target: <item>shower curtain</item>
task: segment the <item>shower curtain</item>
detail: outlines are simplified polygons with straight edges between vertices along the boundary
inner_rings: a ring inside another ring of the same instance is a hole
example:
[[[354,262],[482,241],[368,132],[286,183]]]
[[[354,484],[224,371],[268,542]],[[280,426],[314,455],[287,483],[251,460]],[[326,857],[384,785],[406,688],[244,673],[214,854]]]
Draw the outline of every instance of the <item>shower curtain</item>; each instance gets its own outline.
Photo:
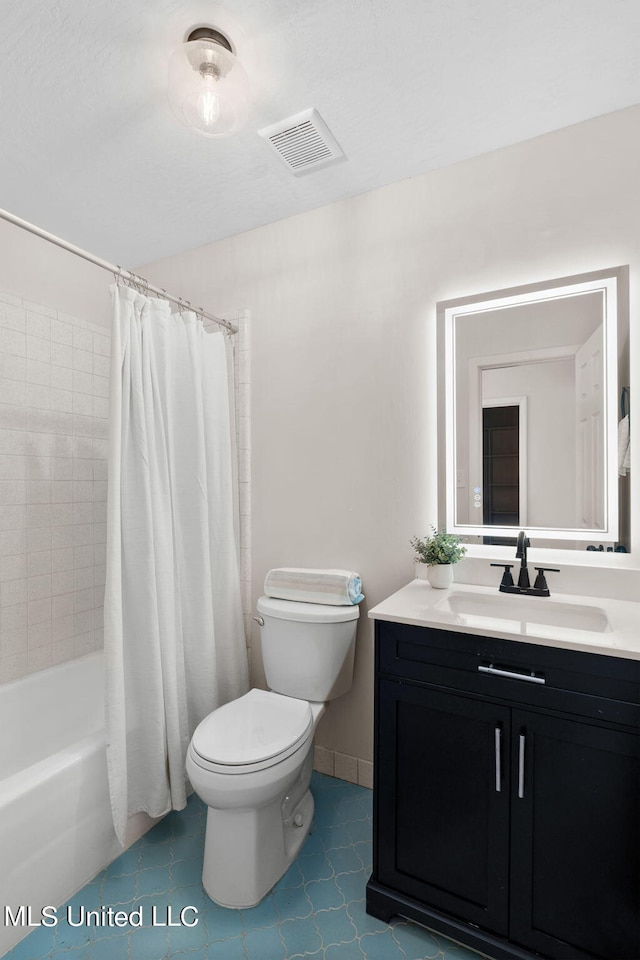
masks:
[[[249,686],[241,604],[235,518],[233,454],[225,334],[206,332],[194,313],[172,314],[169,304],[125,287],[115,286],[112,342],[105,624],[107,761],[114,826],[120,843],[125,844],[128,816],[143,810],[154,818],[186,804],[184,761],[191,734],[199,721],[216,707],[244,693]]]

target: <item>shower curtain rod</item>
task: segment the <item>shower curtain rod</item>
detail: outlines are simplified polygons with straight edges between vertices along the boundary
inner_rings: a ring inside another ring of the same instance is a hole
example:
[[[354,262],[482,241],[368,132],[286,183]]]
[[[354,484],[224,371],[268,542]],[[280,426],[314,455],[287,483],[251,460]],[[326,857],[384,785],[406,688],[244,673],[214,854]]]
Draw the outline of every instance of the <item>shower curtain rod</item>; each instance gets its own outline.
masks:
[[[231,334],[236,333],[238,328],[228,321],[207,312],[200,308],[196,308],[188,301],[169,294],[163,289],[151,284],[143,278],[130,271],[96,256],[0,208],[0,218],[33,234],[95,265],[112,273],[118,278],[144,288],[145,292],[150,292],[183,308],[192,310],[204,319],[210,320],[225,328]]]

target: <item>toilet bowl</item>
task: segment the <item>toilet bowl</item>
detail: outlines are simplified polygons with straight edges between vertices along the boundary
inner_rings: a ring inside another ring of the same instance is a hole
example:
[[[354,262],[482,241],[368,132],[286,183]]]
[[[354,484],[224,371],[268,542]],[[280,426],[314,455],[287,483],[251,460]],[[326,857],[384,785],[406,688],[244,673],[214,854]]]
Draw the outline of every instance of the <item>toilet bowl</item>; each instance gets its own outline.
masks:
[[[202,881],[206,893],[220,905],[233,908],[248,908],[257,905],[286,871],[295,858],[311,826],[314,804],[309,787],[313,763],[313,738],[318,723],[325,710],[325,701],[342,694],[351,686],[358,607],[335,607],[262,598],[258,601],[265,672],[271,690],[251,689],[247,694],[215,710],[196,727],[186,758],[186,772],[195,791],[208,806]]]
[[[317,723],[324,711],[324,705],[285,697],[271,692],[256,689],[214,712],[204,721],[220,721],[196,729],[187,756],[187,773],[195,791],[208,806],[202,885],[210,897],[222,906],[244,908],[256,905],[284,873],[297,854],[308,832],[313,814],[313,799],[309,790],[312,767],[312,741]],[[228,740],[232,741],[235,751],[230,750]],[[288,710],[289,703],[300,709]]]

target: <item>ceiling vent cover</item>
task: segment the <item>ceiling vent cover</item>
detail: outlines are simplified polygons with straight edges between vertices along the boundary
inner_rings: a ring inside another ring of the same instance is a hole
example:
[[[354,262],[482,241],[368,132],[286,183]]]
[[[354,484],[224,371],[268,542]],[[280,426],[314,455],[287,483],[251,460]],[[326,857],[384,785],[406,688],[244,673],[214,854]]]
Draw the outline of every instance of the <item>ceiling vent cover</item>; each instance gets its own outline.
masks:
[[[265,139],[292,173],[297,176],[342,159],[345,155],[317,111],[311,108],[298,114],[258,131],[259,135]]]

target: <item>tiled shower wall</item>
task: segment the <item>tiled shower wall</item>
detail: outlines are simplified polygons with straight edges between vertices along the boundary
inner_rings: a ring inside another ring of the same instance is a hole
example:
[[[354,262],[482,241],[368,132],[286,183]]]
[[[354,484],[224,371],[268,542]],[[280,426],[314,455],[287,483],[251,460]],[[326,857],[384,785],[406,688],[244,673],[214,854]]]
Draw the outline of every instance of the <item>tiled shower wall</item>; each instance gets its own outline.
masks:
[[[0,684],[100,648],[103,641],[107,474],[108,395],[110,336],[107,329],[0,292]],[[240,572],[246,638],[249,642],[251,621],[250,538],[249,363],[248,314],[242,314],[233,320],[240,329],[234,340],[235,403],[238,464],[240,532]]]
[[[104,592],[107,471],[108,389],[110,342],[109,331],[103,327],[0,293],[0,683],[93,651],[102,645],[102,613]]]

